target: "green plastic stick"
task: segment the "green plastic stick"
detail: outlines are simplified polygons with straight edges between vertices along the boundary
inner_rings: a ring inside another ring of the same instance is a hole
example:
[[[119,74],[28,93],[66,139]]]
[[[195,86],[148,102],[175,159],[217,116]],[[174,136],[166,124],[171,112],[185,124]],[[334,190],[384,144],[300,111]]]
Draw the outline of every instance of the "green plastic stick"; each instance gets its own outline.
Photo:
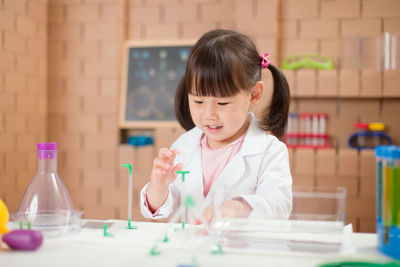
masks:
[[[113,237],[113,235],[107,232],[107,224],[104,224],[104,231],[103,235],[106,237]]]
[[[129,168],[129,176],[128,193],[128,225],[127,229],[137,229],[137,227],[131,225],[132,213],[132,164],[122,164],[122,167],[126,167]]]
[[[27,226],[29,231],[31,228],[31,223],[32,222],[28,221],[28,225]]]
[[[187,207],[186,205],[184,209],[183,210],[182,219],[181,226],[182,224],[182,229],[186,228],[185,227],[185,223],[186,211],[186,207]],[[186,181],[185,180],[185,174],[190,173],[190,171],[177,171],[175,172],[182,175],[182,182]]]
[[[150,255],[153,256],[157,256],[161,254],[161,252],[159,251],[157,251],[157,246],[155,245],[151,248]]]
[[[22,229],[23,229],[23,223],[21,219],[19,222],[19,228]]]

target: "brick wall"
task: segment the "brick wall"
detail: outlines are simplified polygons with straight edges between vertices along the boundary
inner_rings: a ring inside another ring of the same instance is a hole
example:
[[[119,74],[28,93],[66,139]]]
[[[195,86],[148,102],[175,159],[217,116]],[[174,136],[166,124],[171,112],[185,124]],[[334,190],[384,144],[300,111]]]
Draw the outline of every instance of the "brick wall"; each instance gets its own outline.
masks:
[[[15,210],[24,189],[34,173],[36,161],[35,143],[45,141],[59,141],[59,171],[70,192],[76,208],[85,210],[85,217],[101,219],[114,218],[126,219],[128,170],[121,167],[121,163],[132,163],[134,167],[134,220],[142,219],[138,207],[138,191],[147,182],[153,158],[160,146],[168,146],[183,131],[178,128],[161,128],[153,131],[156,143],[153,147],[135,148],[119,143],[121,131],[118,127],[118,101],[120,81],[122,45],[125,40],[153,40],[196,39],[208,30],[219,27],[239,30],[251,36],[261,52],[269,51],[276,66],[286,56],[301,53],[320,53],[332,57],[338,67],[329,71],[303,70],[285,72],[292,89],[291,111],[304,112],[325,112],[328,116],[327,129],[336,148],[324,150],[290,150],[291,165],[295,184],[311,185],[344,186],[348,191],[347,217],[359,231],[374,231],[374,211],[367,206],[374,206],[374,157],[369,151],[359,153],[346,148],[346,140],[353,131],[353,124],[358,121],[383,121],[389,126],[387,132],[400,144],[400,127],[394,115],[400,112],[399,71],[383,71],[372,68],[371,50],[367,50],[362,59],[369,64],[350,67],[343,59],[343,44],[356,35],[366,42],[385,31],[400,32],[399,1],[393,0],[47,0],[0,0],[0,197],[4,198],[11,211]],[[270,75],[264,71],[263,80],[271,91]],[[268,101],[269,94],[265,95],[264,102]]]
[[[2,0],[0,4],[0,196],[5,202],[11,211],[15,211],[26,187],[34,174],[36,166],[36,158],[35,147],[37,142],[45,142],[47,137],[47,39],[48,22],[47,17],[47,0],[32,0],[28,1],[20,0]]]

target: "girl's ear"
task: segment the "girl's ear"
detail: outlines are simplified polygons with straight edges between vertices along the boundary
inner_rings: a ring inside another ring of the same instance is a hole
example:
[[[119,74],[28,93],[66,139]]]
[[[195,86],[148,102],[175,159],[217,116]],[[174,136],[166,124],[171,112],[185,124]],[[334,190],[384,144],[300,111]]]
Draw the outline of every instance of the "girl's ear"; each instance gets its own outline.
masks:
[[[264,88],[264,83],[262,81],[258,81],[255,86],[251,89],[251,93],[250,104],[253,106],[257,104],[260,100],[263,94]]]

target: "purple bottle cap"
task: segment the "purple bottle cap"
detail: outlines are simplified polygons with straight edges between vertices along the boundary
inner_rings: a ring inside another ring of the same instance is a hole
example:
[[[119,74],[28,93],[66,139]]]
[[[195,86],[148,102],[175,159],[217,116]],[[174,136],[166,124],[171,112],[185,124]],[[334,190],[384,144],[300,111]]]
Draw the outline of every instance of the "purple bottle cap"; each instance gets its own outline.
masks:
[[[46,150],[48,151],[57,150],[57,143],[55,142],[51,142],[47,143],[38,143],[37,145],[37,149],[40,150]]]

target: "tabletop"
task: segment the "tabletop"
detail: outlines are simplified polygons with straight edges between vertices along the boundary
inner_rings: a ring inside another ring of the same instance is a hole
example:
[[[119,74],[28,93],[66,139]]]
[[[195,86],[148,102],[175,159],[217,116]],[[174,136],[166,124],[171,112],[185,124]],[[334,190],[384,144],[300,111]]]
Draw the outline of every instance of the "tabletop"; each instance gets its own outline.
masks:
[[[29,252],[25,251],[13,251],[3,247],[0,251],[0,266],[7,266],[134,266],[219,266],[317,266],[323,263],[346,260],[384,262],[390,260],[376,251],[377,241],[376,234],[358,233],[350,233],[347,245],[339,253],[296,253],[278,250],[249,249],[224,247],[219,253],[215,253],[219,248],[212,236],[203,233],[201,236],[193,234],[195,228],[181,229],[179,224],[154,223],[150,222],[135,222],[131,224],[138,229],[126,229],[127,222],[119,220],[109,220],[105,221],[87,220],[79,232],[55,238],[45,238],[41,247],[36,251]],[[108,236],[104,235],[104,223],[109,226],[106,231]],[[171,228],[173,234],[167,237],[166,233],[171,233]]]

